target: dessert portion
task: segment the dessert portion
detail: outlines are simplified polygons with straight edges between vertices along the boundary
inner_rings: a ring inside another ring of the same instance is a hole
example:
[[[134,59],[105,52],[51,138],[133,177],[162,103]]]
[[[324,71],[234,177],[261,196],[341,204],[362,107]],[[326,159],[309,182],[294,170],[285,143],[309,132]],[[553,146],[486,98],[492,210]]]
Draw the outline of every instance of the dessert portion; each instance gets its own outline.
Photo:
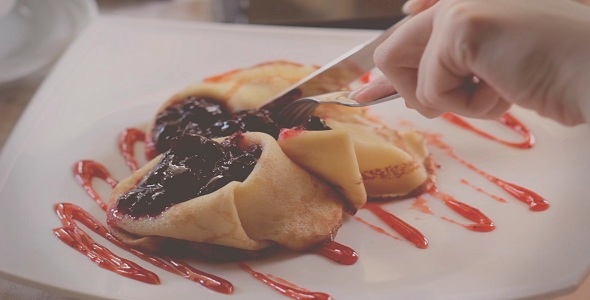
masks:
[[[159,251],[171,245],[183,245],[196,251],[213,247],[259,251],[277,245],[296,250],[306,250],[334,237],[342,223],[344,212],[354,213],[366,203],[367,199],[389,199],[403,197],[421,192],[432,178],[429,166],[429,156],[423,136],[416,132],[400,132],[386,126],[370,116],[365,109],[322,106],[307,120],[294,128],[284,128],[272,112],[259,108],[278,93],[312,72],[316,68],[283,61],[278,61],[233,71],[209,78],[176,94],[160,108],[146,135],[146,151],[152,159],[148,164],[120,183],[114,190],[109,203],[108,223],[118,237],[127,244],[149,251]],[[304,95],[324,92],[332,87],[322,86],[299,92]]]
[[[123,181],[114,189],[108,213],[108,223],[118,237],[126,243],[145,250],[158,251],[167,242],[175,239],[189,242],[219,245],[248,250],[258,250],[277,244],[296,250],[307,249],[334,236],[342,223],[344,207],[349,204],[327,183],[298,166],[287,157],[273,138],[265,133],[250,132],[236,134],[216,141],[197,135],[188,134],[172,139],[170,150],[151,161],[145,166]],[[363,199],[355,199],[358,204]]]

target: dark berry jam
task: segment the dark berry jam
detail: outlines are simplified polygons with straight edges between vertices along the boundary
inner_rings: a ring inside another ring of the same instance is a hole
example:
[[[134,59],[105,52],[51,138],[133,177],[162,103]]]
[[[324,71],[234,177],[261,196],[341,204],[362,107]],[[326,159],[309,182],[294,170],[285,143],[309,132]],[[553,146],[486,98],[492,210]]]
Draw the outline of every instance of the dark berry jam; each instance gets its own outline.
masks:
[[[272,113],[266,109],[258,109],[244,110],[232,113],[220,102],[211,98],[190,96],[179,102],[168,107],[157,115],[152,137],[158,153],[163,153],[169,149],[171,140],[175,137],[185,134],[199,135],[210,138],[229,136],[237,132],[264,132],[277,139],[282,126],[273,117]],[[312,117],[297,128],[308,130],[326,130],[330,129],[322,120],[316,117]]]
[[[243,137],[241,133],[237,133],[220,143],[196,134],[184,134],[170,140],[170,147],[156,167],[142,179],[134,189],[121,196],[118,200],[117,209],[122,213],[135,217],[156,216],[173,205],[187,201],[196,197],[214,192],[232,181],[244,181],[252,171],[262,152],[261,145],[253,144],[245,148],[239,146]]]
[[[157,115],[155,125],[152,134],[156,146],[156,150],[160,153],[167,151],[170,147],[170,141],[174,138],[186,132],[207,136],[211,136],[209,129],[212,125],[218,122],[229,119],[231,115],[219,102],[211,98],[197,97],[188,97],[182,101],[168,107]]]
[[[210,98],[198,97],[187,97],[186,99],[168,107],[157,115],[155,125],[152,134],[156,149],[160,153],[167,151],[170,147],[170,141],[175,137],[185,134],[195,134],[210,138],[221,137],[228,136],[239,131],[244,132],[254,131],[267,133],[276,139],[278,136],[279,128],[273,120],[267,110],[245,110],[234,113],[230,113],[219,101]]]
[[[331,129],[321,118],[314,116],[310,116],[305,122],[295,128],[297,128],[303,130],[314,131],[331,130]]]
[[[263,132],[272,136],[276,139],[279,133],[279,128],[271,117],[269,112],[265,110],[260,110],[253,109],[249,110],[243,110],[232,114],[230,119],[217,122],[210,127],[211,137],[219,137],[228,136],[238,131],[245,132]]]

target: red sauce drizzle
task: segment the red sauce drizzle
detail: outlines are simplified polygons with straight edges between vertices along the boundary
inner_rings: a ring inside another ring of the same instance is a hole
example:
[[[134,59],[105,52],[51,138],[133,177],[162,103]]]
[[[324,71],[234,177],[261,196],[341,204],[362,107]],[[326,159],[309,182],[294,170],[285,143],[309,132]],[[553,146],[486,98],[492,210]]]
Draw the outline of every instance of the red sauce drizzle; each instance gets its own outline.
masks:
[[[406,239],[411,242],[417,247],[421,249],[426,249],[428,246],[428,242],[422,233],[415,228],[410,225],[389,212],[385,211],[379,204],[367,203],[364,207],[370,211],[390,227],[401,235]]]
[[[233,290],[233,285],[225,279],[198,270],[185,263],[168,258],[160,258],[146,254],[130,247],[121,242],[112,235],[108,229],[83,209],[73,204],[65,203],[56,204],[56,211],[64,226],[53,230],[58,238],[75,249],[87,256],[101,267],[130,278],[154,284],[159,283],[159,278],[154,274],[125,259],[114,254],[106,248],[98,244],[80,228],[75,224],[76,220],[117,246],[160,268],[198,283],[212,290],[222,293],[231,294]],[[76,163],[74,169],[75,176],[87,192],[104,211],[108,207],[93,188],[91,182],[94,177],[102,179],[115,188],[117,183],[103,165],[97,162],[89,160],[83,160]]]
[[[245,271],[252,275],[253,277],[271,287],[275,290],[284,295],[292,299],[313,299],[324,300],[332,299],[332,297],[326,293],[309,291],[305,289],[298,288],[294,285],[290,283],[281,282],[272,279],[268,276],[259,272],[254,271],[253,269],[244,263],[240,263],[239,266]]]
[[[543,211],[549,208],[549,204],[544,198],[533,191],[521,186],[505,181],[483,171],[484,170],[479,169],[472,164],[463,160],[460,161],[469,168],[503,189],[516,199],[528,205],[531,211]]]
[[[430,134],[428,135],[429,143],[445,151],[448,156],[456,160],[473,171],[477,173],[506,191],[514,198],[528,205],[531,211],[543,211],[549,208],[549,203],[544,198],[533,191],[518,185],[502,180],[478,168],[469,162],[457,156],[452,148],[441,140],[439,135]]]
[[[120,134],[119,144],[119,148],[122,155],[127,165],[131,171],[136,171],[138,168],[138,163],[135,157],[134,149],[137,142],[144,141],[146,137],[145,133],[139,129],[133,128],[128,128]]]
[[[443,118],[460,127],[468,130],[490,140],[495,141],[508,146],[521,149],[529,149],[533,147],[535,143],[535,137],[525,125],[509,113],[506,113],[497,120],[499,122],[512,130],[525,139],[521,142],[511,142],[500,139],[475,127],[463,118],[451,113],[446,113],[442,115]]]
[[[462,216],[474,222],[474,224],[461,225],[470,230],[480,232],[489,232],[495,230],[495,225],[491,219],[490,219],[484,214],[479,210],[473,207],[459,201],[450,195],[435,190],[430,192],[431,195],[441,200],[450,208]]]
[[[198,283],[212,290],[230,295],[233,291],[233,285],[225,279],[198,270],[185,263],[176,261],[165,257],[161,258],[149,255],[126,245],[113,236],[111,232],[85,210],[78,206],[70,203],[60,203],[55,206],[56,212],[63,226],[54,230],[55,235],[66,244],[84,254],[101,267],[126,277],[152,284],[159,284],[159,279],[157,275],[130,261],[116,255],[105,247],[97,243],[77,225],[75,221],[79,221],[87,227],[110,242],[159,268],[193,281]]]
[[[93,187],[92,182],[92,178],[98,178],[103,180],[107,183],[114,188],[119,182],[113,178],[109,172],[104,166],[97,162],[90,160],[82,160],[77,162],[76,162],[73,169],[75,178],[76,178],[87,193],[99,206],[103,211],[106,211],[107,207],[106,203],[104,202]]]
[[[319,247],[314,250],[314,252],[330,259],[340,264],[346,265],[350,265],[355,264],[358,260],[358,254],[352,249],[346,246],[341,244],[334,241],[326,241]]]
[[[61,241],[85,255],[99,266],[103,268],[129,278],[151,284],[160,284],[159,276],[145,269],[133,262],[118,256],[105,247],[96,243],[92,238],[76,225],[75,220],[79,221],[87,227],[104,237],[110,240],[114,239],[106,228],[99,223],[95,218],[81,208],[71,203],[60,203],[55,206],[56,212],[64,227],[54,228],[54,233]]]
[[[484,194],[497,201],[503,203],[508,203],[506,202],[508,201],[501,197],[486,191],[480,187],[474,185],[465,179],[461,179],[461,183],[462,183],[470,187],[471,187],[477,191]]]
[[[228,281],[222,278],[212,274],[204,272],[194,268],[187,264],[181,261],[177,261],[168,257],[162,257],[161,259],[165,261],[172,266],[173,270],[168,270],[173,273],[177,274],[185,278],[198,283],[205,287],[218,292],[226,294],[232,294],[234,288],[232,284]],[[167,270],[165,267],[160,267],[162,268]],[[163,264],[165,266],[169,265]]]
[[[392,238],[396,240],[402,240],[402,239],[389,233],[382,228],[373,224],[372,224],[365,220],[357,216],[353,216],[354,219],[368,226],[372,229],[378,233],[385,235]]]

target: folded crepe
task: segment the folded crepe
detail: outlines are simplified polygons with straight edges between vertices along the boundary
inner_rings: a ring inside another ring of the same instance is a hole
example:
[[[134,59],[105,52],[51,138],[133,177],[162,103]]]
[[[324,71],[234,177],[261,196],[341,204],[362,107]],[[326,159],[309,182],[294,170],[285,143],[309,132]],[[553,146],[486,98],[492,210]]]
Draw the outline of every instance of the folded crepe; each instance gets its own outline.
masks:
[[[161,106],[148,131],[146,147],[153,158],[147,165],[119,183],[110,198],[108,224],[124,243],[150,251],[158,251],[178,243],[193,249],[200,249],[205,245],[257,251],[277,245],[296,250],[308,249],[334,237],[341,225],[344,212],[353,213],[371,199],[390,199],[410,196],[422,192],[434,178],[424,137],[417,131],[396,131],[369,115],[367,109],[320,106],[309,120],[294,128],[282,128],[271,112],[258,109],[275,95],[312,72],[317,68],[284,61],[276,61],[213,76],[178,93]],[[299,93],[305,95],[334,90],[331,86],[319,86]],[[178,181],[165,176],[177,174],[194,174]],[[224,171],[237,169],[239,176],[228,176]]]
[[[157,157],[132,175],[118,184],[112,193],[108,213],[108,223],[118,237],[127,244],[151,251],[158,251],[166,242],[166,238],[217,245],[249,250],[258,250],[277,244],[296,250],[304,250],[333,237],[342,223],[343,214],[346,208],[364,204],[365,194],[359,194],[349,200],[341,194],[351,194],[346,187],[340,194],[327,182],[300,167],[285,155],[276,140],[264,133],[250,132],[236,135],[215,141],[198,136],[187,135],[177,138],[169,151]],[[175,181],[174,176],[182,176],[186,173],[193,175]],[[250,163],[251,171],[246,167],[238,164],[243,161]],[[229,176],[233,172],[238,172],[238,176]],[[161,196],[167,192],[170,196]],[[162,179],[167,174],[171,177]]]
[[[313,114],[322,118],[329,127],[335,130],[346,131],[350,136],[354,145],[354,149],[368,198],[372,200],[386,200],[404,198],[418,195],[426,191],[434,181],[434,166],[427,148],[425,136],[417,130],[398,131],[388,126],[369,114],[367,108],[354,108],[333,105],[329,106],[320,106]]]

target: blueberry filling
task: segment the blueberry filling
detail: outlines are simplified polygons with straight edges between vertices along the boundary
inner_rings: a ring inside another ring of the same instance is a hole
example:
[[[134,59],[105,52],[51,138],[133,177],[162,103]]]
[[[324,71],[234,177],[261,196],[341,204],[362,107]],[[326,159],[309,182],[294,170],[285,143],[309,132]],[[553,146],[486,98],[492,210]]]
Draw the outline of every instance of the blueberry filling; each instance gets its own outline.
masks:
[[[152,133],[158,152],[162,153],[169,149],[169,144],[170,140],[186,131],[208,137],[211,133],[206,130],[214,123],[230,118],[230,114],[216,101],[210,98],[198,97],[188,97],[180,102],[168,107],[157,115],[155,125]]]
[[[243,137],[241,133],[237,133],[220,143],[199,135],[191,134],[185,134],[170,140],[170,149],[164,155],[156,167],[141,180],[134,189],[119,197],[117,207],[119,212],[135,217],[156,216],[173,205],[187,201],[196,197],[212,193],[232,181],[244,181],[252,171],[262,152],[261,145],[253,144],[244,148],[239,144]]]
[[[157,115],[155,124],[152,134],[156,149],[160,154],[169,149],[170,140],[177,136],[184,134],[196,134],[211,138],[228,136],[238,131],[245,132],[251,131],[264,132],[276,138],[278,137],[279,129],[267,110],[244,110],[232,114],[219,102],[211,98],[197,97],[191,96],[175,104],[168,107]]]
[[[170,148],[170,141],[175,137],[185,134],[192,134],[201,135],[208,138],[223,137],[238,132],[264,132],[277,139],[282,125],[274,119],[272,114],[269,110],[259,109],[244,110],[232,113],[216,99],[190,96],[179,102],[168,107],[157,115],[155,125],[151,134],[158,153],[163,153]],[[320,119],[313,116],[297,128],[308,130],[327,130],[331,129]]]
[[[244,149],[240,145],[243,132],[264,132],[277,139],[281,128],[268,110],[260,109],[243,110],[231,114],[220,102],[210,98],[191,96],[167,108],[158,114],[152,135],[158,152],[164,153],[163,157],[158,163],[137,185],[134,189],[119,197],[117,205],[119,212],[135,217],[157,216],[171,206],[215,191],[232,181],[244,181],[252,171],[262,152],[261,146],[254,144]],[[304,130],[330,130],[322,119],[313,116],[296,128]],[[220,144],[210,138],[231,136]]]

